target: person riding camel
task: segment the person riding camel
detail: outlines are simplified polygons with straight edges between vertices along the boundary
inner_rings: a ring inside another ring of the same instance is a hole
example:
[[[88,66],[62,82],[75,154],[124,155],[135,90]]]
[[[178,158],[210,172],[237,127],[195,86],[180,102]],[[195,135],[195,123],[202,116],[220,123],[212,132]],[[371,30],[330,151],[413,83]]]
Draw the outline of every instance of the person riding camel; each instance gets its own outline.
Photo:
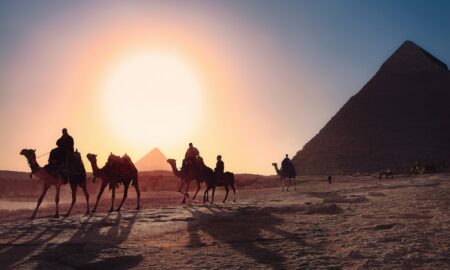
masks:
[[[288,154],[286,154],[286,156],[283,160],[281,164],[281,169],[282,171],[288,169],[289,167],[290,162],[291,162],[288,156]]]
[[[189,147],[186,152],[185,157],[185,159],[195,158],[194,159],[198,156],[199,156],[199,150],[195,147],[194,147],[192,143],[189,143]]]
[[[68,129],[64,128],[62,130],[62,136],[57,140],[56,145],[62,150],[68,154],[70,154],[74,152],[74,142],[73,138],[69,135],[67,130]]]
[[[187,169],[188,168],[194,168],[192,167],[196,165],[195,164],[196,159],[199,155],[199,150],[195,147],[194,147],[192,143],[189,143],[189,147],[186,152],[185,155],[185,159],[183,160],[182,169],[183,170]]]
[[[68,133],[67,129],[63,127],[62,132],[62,136],[56,141],[57,148],[51,150],[50,154],[49,159],[48,169],[51,174],[56,175],[61,169],[65,171],[66,176],[67,176],[69,169],[70,164],[70,160],[73,155],[74,151],[74,141],[72,137]]]
[[[217,158],[216,166],[214,170],[216,176],[216,180],[219,184],[221,182],[224,172],[224,162],[222,160],[222,156],[220,155],[218,155]]]

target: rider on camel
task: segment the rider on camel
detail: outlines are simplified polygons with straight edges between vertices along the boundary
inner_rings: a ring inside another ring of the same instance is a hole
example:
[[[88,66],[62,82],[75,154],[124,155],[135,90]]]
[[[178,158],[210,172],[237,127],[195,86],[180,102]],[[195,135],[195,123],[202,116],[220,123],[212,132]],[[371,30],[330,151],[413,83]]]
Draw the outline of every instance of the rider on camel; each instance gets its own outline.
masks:
[[[74,152],[74,141],[72,137],[68,133],[67,129],[63,127],[62,132],[62,136],[56,141],[57,148],[53,149],[50,153],[49,160],[49,164],[48,168],[50,173],[56,175],[58,170],[61,166],[62,163],[65,167],[66,173],[68,171],[69,161],[72,156]]]
[[[286,156],[283,160],[281,164],[281,169],[282,171],[288,169],[289,166],[291,161],[290,160],[288,156],[288,154],[286,154]]]
[[[64,128],[62,130],[62,136],[58,139],[56,143],[57,145],[60,149],[68,154],[73,153],[74,151],[74,142],[73,138],[69,135],[67,130],[68,129]]]
[[[182,170],[188,168],[186,167],[191,167],[191,165],[195,166],[195,163],[196,159],[199,155],[199,150],[195,147],[194,147],[192,143],[189,143],[189,147],[186,152],[185,157],[184,161],[183,159]]]
[[[216,175],[216,181],[220,183],[222,179],[224,172],[224,162],[222,160],[222,156],[220,155],[218,155],[217,158],[216,166],[214,170],[214,171]]]

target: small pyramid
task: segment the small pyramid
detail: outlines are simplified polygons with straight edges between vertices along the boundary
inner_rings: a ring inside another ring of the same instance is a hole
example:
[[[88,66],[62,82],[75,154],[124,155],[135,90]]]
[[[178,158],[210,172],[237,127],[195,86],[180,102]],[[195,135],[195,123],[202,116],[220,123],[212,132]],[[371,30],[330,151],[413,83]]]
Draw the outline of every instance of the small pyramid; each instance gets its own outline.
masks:
[[[378,71],[359,92],[352,96],[336,114],[293,158],[293,162],[299,174],[329,174],[363,172],[376,172],[382,170],[391,169],[397,172],[405,172],[418,160],[428,162],[444,164],[443,168],[450,166],[450,72],[445,64],[411,41],[406,41],[384,62]]]
[[[139,171],[144,171],[165,170],[169,170],[171,169],[164,154],[157,148],[155,148],[149,152],[145,155],[139,160],[135,163],[136,166]]]

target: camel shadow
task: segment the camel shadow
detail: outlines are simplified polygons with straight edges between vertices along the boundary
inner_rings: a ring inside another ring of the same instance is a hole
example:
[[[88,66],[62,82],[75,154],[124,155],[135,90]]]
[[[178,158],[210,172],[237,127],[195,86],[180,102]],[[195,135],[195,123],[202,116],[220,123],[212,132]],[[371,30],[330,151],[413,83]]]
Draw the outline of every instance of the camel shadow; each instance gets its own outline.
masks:
[[[24,259],[32,253],[36,252],[50,241],[60,235],[62,231],[60,227],[59,221],[50,219],[46,225],[42,224],[42,220],[39,222],[34,222],[30,221],[22,223],[18,225],[9,225],[13,227],[9,229],[4,233],[0,236],[6,241],[2,241],[0,252],[0,264],[3,270],[5,268],[15,268],[17,263]]]
[[[206,234],[221,244],[227,245],[236,251],[249,258],[259,264],[265,265],[275,269],[287,269],[283,264],[287,260],[279,251],[278,246],[285,241],[292,241],[297,245],[307,246],[308,244],[304,242],[298,234],[292,233],[278,227],[285,222],[283,219],[272,214],[269,208],[244,207],[228,211],[224,211],[219,207],[206,207],[207,213],[198,209],[188,209],[191,213],[193,218],[188,223],[188,227],[189,239],[188,248],[193,248],[205,246],[201,239],[201,234]]]
[[[123,214],[119,213],[102,217],[96,217],[90,216],[80,222],[79,218],[41,221],[33,226],[27,226],[8,242],[2,245],[4,247],[0,251],[0,264],[3,269],[24,267],[38,269],[72,268],[81,269],[110,269],[119,266],[122,270],[137,266],[143,260],[143,256],[139,254],[133,255],[128,254],[124,255],[122,250],[119,246],[126,241],[137,218],[137,211],[133,214]],[[68,239],[61,243],[58,238]]]
[[[108,215],[99,219],[92,217],[87,218],[69,239],[63,243],[51,245],[35,256],[39,263],[34,269],[44,269],[57,268],[62,266],[67,267],[67,266],[78,269],[109,269],[120,266],[120,269],[127,269],[135,267],[143,260],[143,256],[139,254],[135,255],[123,255],[123,251],[119,246],[126,241],[137,218],[137,212],[131,215],[124,216],[120,212],[115,215]]]

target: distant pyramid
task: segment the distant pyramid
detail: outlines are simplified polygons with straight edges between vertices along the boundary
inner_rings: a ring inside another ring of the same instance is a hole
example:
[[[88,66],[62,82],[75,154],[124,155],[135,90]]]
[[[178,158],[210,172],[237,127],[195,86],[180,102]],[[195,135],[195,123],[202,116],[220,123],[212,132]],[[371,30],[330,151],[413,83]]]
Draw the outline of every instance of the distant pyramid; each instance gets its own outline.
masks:
[[[139,171],[145,171],[164,170],[169,170],[171,169],[168,163],[167,164],[167,159],[164,155],[158,148],[155,148],[152,150],[143,157],[138,161],[136,162],[136,166]]]
[[[340,109],[337,113],[296,155],[293,160],[297,170],[300,174],[325,174],[359,172],[374,172],[390,168],[396,171],[405,171],[417,160],[432,162],[449,165],[450,161],[450,72],[445,64],[411,41],[405,41],[381,67],[372,79]]]

